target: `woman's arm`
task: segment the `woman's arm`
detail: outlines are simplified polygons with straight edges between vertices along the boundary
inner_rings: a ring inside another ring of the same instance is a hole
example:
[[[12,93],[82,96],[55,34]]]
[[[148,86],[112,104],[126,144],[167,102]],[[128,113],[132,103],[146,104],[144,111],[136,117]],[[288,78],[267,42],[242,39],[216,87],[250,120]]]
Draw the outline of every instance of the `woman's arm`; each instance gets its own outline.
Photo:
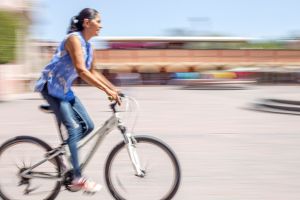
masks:
[[[105,81],[98,80],[97,76],[96,78],[89,70],[88,71],[85,65],[84,58],[80,41],[76,36],[70,36],[67,40],[65,46],[65,47],[69,54],[72,60],[74,66],[77,72],[80,77],[81,78],[90,85],[98,88],[104,91],[106,94],[110,96],[119,103],[120,103],[120,101],[117,92],[109,88],[104,82]]]
[[[114,91],[118,91],[116,87],[103,75],[96,70],[95,59],[93,56],[92,65],[90,71],[98,80],[102,82],[110,89]]]

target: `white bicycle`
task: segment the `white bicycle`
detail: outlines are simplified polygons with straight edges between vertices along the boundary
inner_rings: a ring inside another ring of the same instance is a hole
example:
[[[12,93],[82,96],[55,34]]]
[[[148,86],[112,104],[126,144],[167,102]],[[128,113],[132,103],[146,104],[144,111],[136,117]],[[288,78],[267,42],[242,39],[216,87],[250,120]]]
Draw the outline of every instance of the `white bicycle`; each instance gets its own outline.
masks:
[[[177,157],[168,145],[156,138],[149,136],[135,136],[128,131],[121,118],[121,114],[116,103],[109,105],[112,110],[112,115],[104,124],[78,143],[79,150],[92,141],[96,142],[83,160],[80,168],[84,171],[87,165],[94,155],[106,135],[116,128],[120,131],[124,140],[117,144],[109,154],[105,163],[104,175],[106,184],[111,194],[115,199],[122,200],[126,199],[131,200],[136,199],[141,200],[146,198],[154,200],[162,199],[167,200],[171,199],[176,193],[180,185],[181,175],[180,166]],[[59,132],[62,140],[62,144],[56,148],[52,148],[45,142],[37,138],[29,136],[20,136],[10,139],[0,146],[0,196],[5,200],[52,200],[56,198],[63,186],[69,191],[74,192],[70,186],[73,177],[72,170],[70,162],[70,155],[61,130]],[[121,95],[122,100],[126,107],[125,111],[128,111],[134,107],[138,108],[137,101],[132,97]],[[42,106],[43,111],[49,111],[49,107]],[[69,162],[67,166],[64,162]]]

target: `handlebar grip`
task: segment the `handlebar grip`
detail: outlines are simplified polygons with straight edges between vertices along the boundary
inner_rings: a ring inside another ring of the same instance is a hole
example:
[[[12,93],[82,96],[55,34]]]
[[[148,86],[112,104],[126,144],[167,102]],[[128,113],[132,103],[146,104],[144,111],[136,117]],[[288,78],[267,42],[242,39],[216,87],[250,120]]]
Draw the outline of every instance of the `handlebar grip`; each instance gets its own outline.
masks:
[[[126,95],[125,94],[120,92],[121,93],[118,93],[119,98],[120,97],[123,97],[123,99]],[[112,96],[108,96],[108,98],[111,102],[112,101],[114,100]]]
[[[111,101],[113,101],[114,100],[112,96],[108,96],[108,100]]]

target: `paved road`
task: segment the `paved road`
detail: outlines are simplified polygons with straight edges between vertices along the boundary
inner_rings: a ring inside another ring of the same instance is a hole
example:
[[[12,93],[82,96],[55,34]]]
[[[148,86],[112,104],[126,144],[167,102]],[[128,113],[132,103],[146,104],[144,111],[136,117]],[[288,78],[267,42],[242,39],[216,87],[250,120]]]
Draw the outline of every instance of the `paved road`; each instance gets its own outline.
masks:
[[[290,99],[300,99],[298,86],[254,86],[244,90],[181,90],[176,87],[139,87],[125,88],[126,92],[139,99],[141,107],[140,117],[136,129],[137,133],[148,133],[161,138],[173,147],[181,162],[183,175],[182,184],[178,193],[174,199],[179,200],[196,200],[300,200],[300,131],[300,116],[274,114],[250,111],[246,109],[249,104],[258,98],[275,97]],[[52,146],[58,143],[56,129],[52,116],[41,113],[36,107],[43,102],[37,94],[23,95],[17,100],[0,104],[0,124],[1,130],[0,143],[15,135],[28,134],[47,140]],[[83,101],[95,122],[101,122],[110,115],[104,95],[92,88],[81,87],[76,89],[76,93]],[[104,183],[102,172],[105,157],[112,147],[121,137],[115,132],[109,136],[97,154],[98,160],[92,162],[88,170],[88,176],[93,176],[95,180]],[[70,199],[75,200],[92,199],[90,200],[103,199],[108,200],[113,199],[105,188],[102,192],[90,197],[77,193],[61,192],[57,199],[62,200]]]

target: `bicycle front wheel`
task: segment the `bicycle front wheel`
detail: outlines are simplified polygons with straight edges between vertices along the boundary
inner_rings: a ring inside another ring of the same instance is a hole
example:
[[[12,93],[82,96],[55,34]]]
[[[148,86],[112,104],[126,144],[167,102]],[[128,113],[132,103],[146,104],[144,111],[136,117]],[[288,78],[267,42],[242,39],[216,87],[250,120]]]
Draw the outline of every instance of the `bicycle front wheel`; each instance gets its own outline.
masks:
[[[0,197],[6,200],[54,200],[60,190],[61,184],[60,177],[61,163],[58,157],[46,161],[37,166],[28,173],[29,177],[25,177],[20,174],[26,170],[43,160],[48,152],[52,150],[50,146],[44,142],[36,138],[28,136],[19,136],[4,143],[0,148]]]
[[[147,136],[135,136],[136,142],[136,149],[140,162],[142,170],[145,172],[145,176],[141,177],[136,175],[128,153],[127,148],[124,142],[119,143],[111,152],[108,157],[105,168],[105,173],[106,183],[110,192],[115,199],[121,200],[125,199],[130,200],[151,199],[152,200],[169,200],[175,195],[179,187],[181,176],[179,163],[173,151],[163,142],[155,138]]]

